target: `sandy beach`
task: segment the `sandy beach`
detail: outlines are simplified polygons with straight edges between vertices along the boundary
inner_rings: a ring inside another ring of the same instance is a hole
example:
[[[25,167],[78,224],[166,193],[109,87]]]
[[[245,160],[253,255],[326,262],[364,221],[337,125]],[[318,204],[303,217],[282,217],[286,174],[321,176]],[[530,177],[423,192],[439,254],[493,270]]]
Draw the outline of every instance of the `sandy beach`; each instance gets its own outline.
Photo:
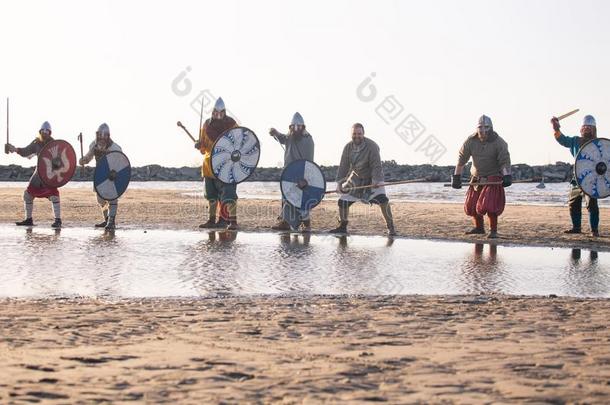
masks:
[[[600,208],[601,223],[600,228],[601,238],[590,237],[587,210],[583,207],[583,235],[565,235],[562,231],[571,227],[568,207],[526,206],[508,205],[499,222],[499,233],[501,238],[493,242],[500,244],[515,244],[535,246],[570,247],[593,248],[601,251],[610,250],[610,209]],[[160,190],[128,190],[119,201],[118,226],[142,228],[183,229],[192,230],[206,220],[207,202],[202,197],[188,196],[178,191]],[[479,242],[490,242],[485,236],[468,236],[463,233],[472,226],[469,218],[465,216],[462,204],[441,203],[437,204],[394,202],[392,206],[398,236],[404,237]],[[65,226],[91,226],[102,218],[92,190],[78,189],[65,189],[61,191],[62,217]],[[270,226],[274,224],[279,213],[280,201],[243,199],[238,201],[238,219],[240,230],[259,232],[270,231]],[[349,232],[355,235],[382,235],[386,228],[378,207],[365,204],[354,204],[350,211]],[[0,223],[12,223],[23,218],[22,190],[15,188],[0,188],[0,198],[4,208],[0,213]],[[312,213],[312,227],[315,232],[323,232],[337,226],[338,212],[336,201],[323,201]],[[36,199],[33,219],[40,226],[49,226],[52,221],[51,203],[44,199]]]
[[[610,332],[606,325],[610,308],[609,300],[467,296],[439,297],[406,296],[400,297],[229,298],[196,300],[124,300],[112,302],[93,300],[2,300],[0,307],[0,402],[106,403],[110,402],[187,403],[395,403],[607,403],[610,396]]]
[[[110,402],[189,403],[357,403],[378,402],[397,403],[438,402],[455,403],[607,403],[610,399],[610,333],[607,328],[610,300],[546,297],[480,296],[298,297],[230,297],[203,299],[1,299],[0,309],[0,403],[106,403]],[[593,238],[588,235],[566,236],[561,231],[570,225],[566,207],[508,206],[500,222],[501,244],[579,247],[603,251],[610,251],[610,237]],[[119,202],[119,226],[129,228],[195,229],[204,218],[205,200],[172,191],[130,190]],[[489,242],[483,237],[467,237],[463,233],[470,225],[459,204],[394,203],[397,230],[400,237]],[[67,227],[89,227],[101,217],[92,190],[62,190],[63,221]],[[242,231],[268,231],[279,210],[279,201],[243,200],[239,202],[239,221]],[[384,227],[377,207],[355,205],[350,226],[352,234],[382,234]],[[0,222],[6,224],[22,217],[21,189],[0,188],[4,209],[0,214]],[[334,202],[325,202],[313,212],[313,229],[322,231],[335,225],[337,213]],[[37,199],[34,218],[39,227],[49,227],[52,217],[49,202]],[[602,235],[610,234],[606,220],[609,209],[602,209]]]

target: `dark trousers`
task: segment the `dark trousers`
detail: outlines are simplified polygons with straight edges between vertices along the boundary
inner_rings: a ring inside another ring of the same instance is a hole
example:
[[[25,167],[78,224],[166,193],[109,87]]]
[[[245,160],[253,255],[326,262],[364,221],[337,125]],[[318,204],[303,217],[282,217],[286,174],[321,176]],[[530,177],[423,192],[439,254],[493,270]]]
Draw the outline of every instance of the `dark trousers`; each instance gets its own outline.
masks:
[[[597,231],[599,226],[599,209],[597,199],[589,197],[588,195],[584,194],[580,187],[573,185],[569,195],[569,207],[572,224],[574,229],[581,229],[582,207],[582,201],[584,196],[587,210],[589,211],[589,220],[592,231]]]

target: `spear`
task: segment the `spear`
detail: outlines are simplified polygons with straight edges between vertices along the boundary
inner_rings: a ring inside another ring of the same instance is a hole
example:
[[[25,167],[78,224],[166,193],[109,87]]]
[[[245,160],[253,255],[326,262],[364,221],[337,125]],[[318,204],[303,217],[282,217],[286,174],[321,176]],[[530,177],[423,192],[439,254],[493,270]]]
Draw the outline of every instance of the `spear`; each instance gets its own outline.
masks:
[[[403,180],[397,181],[378,184],[372,184],[350,188],[349,187],[349,191],[363,189],[372,188],[376,187],[389,186],[403,184],[423,182],[427,181],[427,179],[425,178],[421,178],[419,179]],[[325,194],[334,193],[338,191],[336,190],[330,190],[325,192]]]
[[[468,186],[473,186],[478,187],[476,186],[497,185],[501,185],[504,183],[501,181],[496,181],[494,182],[480,182],[476,183],[476,182],[464,184]],[[534,179],[524,179],[520,180],[516,180],[512,181],[513,185],[515,183],[530,183],[534,181]],[[446,183],[442,186],[446,187],[450,187],[453,185],[450,183]]]

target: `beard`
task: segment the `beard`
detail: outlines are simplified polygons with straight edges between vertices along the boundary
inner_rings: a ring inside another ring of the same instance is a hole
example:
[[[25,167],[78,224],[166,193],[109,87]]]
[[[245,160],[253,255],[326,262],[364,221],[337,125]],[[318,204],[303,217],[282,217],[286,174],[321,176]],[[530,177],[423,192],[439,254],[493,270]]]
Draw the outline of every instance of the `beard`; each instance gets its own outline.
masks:
[[[596,132],[596,128],[592,128],[592,129],[586,131],[582,131],[581,134],[582,138],[587,141],[593,139],[595,139],[597,136]]]
[[[490,137],[493,132],[493,128],[488,129],[484,129],[480,128],[478,129],[477,130],[477,134],[480,140],[482,141],[486,141]]]
[[[304,131],[304,129],[291,129],[290,131],[290,135],[297,137],[301,137],[303,135]]]

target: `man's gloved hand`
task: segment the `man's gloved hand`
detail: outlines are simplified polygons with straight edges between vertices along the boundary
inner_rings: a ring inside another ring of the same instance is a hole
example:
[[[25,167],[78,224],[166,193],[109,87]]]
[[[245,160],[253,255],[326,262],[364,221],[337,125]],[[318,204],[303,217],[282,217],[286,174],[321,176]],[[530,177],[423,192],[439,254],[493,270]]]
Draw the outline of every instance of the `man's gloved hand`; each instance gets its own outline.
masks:
[[[452,176],[452,180],[451,187],[455,189],[461,189],[462,186],[461,175],[457,174],[455,174]]]
[[[505,175],[503,176],[502,185],[504,187],[508,187],[512,185],[512,175]]]
[[[558,118],[554,117],[551,119],[551,123],[553,127],[554,131],[558,131],[560,130],[560,126]]]
[[[336,191],[341,194],[347,194],[349,191],[349,183],[347,182],[338,182],[337,185]]]

